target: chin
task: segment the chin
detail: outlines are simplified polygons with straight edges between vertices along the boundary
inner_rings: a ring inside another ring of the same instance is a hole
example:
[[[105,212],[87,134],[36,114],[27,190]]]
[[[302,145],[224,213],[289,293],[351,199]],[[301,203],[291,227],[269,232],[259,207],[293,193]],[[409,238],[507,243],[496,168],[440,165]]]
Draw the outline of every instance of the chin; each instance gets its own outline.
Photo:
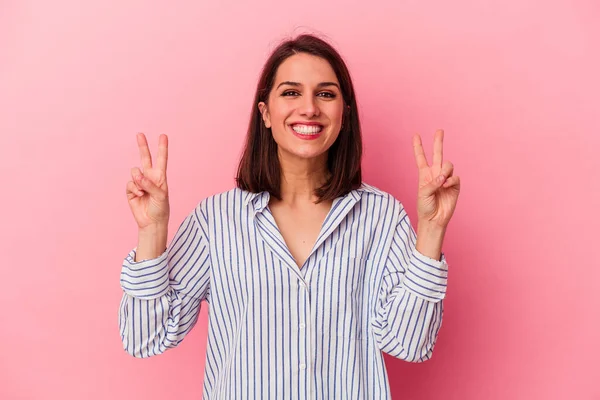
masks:
[[[298,158],[306,159],[310,159],[317,158],[323,155],[325,152],[320,149],[312,148],[314,149],[306,148],[302,149],[302,148],[295,147],[291,149],[289,147],[282,149],[288,156]]]
[[[319,148],[317,149],[305,149],[305,151],[297,151],[298,156],[306,159],[315,158],[321,157],[325,155],[326,156],[328,152],[328,149]]]

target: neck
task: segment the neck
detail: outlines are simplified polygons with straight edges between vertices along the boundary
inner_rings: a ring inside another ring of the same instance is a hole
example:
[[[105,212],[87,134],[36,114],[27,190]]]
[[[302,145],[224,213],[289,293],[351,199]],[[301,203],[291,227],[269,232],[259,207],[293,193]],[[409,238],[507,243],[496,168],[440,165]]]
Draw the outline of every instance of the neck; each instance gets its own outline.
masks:
[[[327,153],[322,156],[309,159],[286,160],[280,157],[281,173],[281,185],[280,190],[282,202],[293,205],[294,204],[305,203],[309,202],[314,203],[319,199],[313,193],[315,189],[321,186],[326,182],[330,175],[326,165]]]

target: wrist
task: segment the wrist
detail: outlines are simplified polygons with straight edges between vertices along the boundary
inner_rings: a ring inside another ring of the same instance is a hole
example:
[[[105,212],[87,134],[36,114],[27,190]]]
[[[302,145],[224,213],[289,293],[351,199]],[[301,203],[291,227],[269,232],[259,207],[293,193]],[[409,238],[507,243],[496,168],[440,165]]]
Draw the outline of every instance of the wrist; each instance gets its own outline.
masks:
[[[432,259],[441,261],[441,256],[443,241],[445,235],[446,229],[437,225],[433,225],[428,223],[418,223],[417,234],[416,249],[422,254]]]
[[[166,249],[168,230],[166,226],[150,226],[146,228],[140,229],[138,233],[138,244],[136,254],[136,261],[158,258]]]
[[[143,228],[139,228],[138,231],[139,234],[149,235],[156,234],[160,234],[167,231],[168,229],[168,224],[166,223],[162,223],[160,224],[150,224]]]
[[[417,221],[417,235],[421,234],[432,237],[443,237],[446,231],[446,227],[441,226],[431,222]]]

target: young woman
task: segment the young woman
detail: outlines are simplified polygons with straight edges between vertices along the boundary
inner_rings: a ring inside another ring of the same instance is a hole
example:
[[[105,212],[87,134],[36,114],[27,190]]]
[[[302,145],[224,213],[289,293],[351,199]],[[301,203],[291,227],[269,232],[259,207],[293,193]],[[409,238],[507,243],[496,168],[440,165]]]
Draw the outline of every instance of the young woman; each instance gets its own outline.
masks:
[[[378,399],[391,397],[382,351],[412,363],[429,360],[441,325],[448,267],[441,249],[446,228],[455,209],[460,185],[450,162],[442,162],[443,131],[436,132],[432,165],[428,164],[418,134],[412,139],[419,173],[417,233],[413,229],[402,203],[387,193],[361,181],[361,131],[355,94],[349,73],[340,55],[327,42],[307,34],[282,43],[266,62],[256,90],[246,143],[237,174],[237,188],[202,199],[181,224],[167,247],[169,204],[167,181],[167,136],[160,135],[157,161],[153,163],[144,134],[137,135],[142,169],[132,168],[133,180],[127,183],[127,197],[139,230],[138,245],[124,259],[120,280],[124,292],[119,312],[120,332],[125,350],[134,357],[147,358],[177,346],[195,325],[202,300],[210,304],[208,336],[203,396],[212,399]]]

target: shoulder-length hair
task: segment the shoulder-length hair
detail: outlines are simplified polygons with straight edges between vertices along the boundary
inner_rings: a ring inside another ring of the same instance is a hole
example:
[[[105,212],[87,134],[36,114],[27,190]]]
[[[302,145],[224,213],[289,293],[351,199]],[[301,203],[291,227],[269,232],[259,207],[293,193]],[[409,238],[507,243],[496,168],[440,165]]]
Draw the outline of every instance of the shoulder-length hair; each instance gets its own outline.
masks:
[[[314,192],[320,202],[334,199],[360,187],[362,182],[361,173],[362,142],[360,125],[354,89],[348,69],[339,53],[329,44],[323,40],[310,34],[302,34],[296,38],[284,41],[272,53],[263,67],[258,83],[252,106],[251,116],[247,133],[245,146],[238,167],[236,179],[238,188],[255,193],[266,191],[281,200],[280,188],[281,176],[281,169],[277,151],[277,146],[270,129],[265,127],[258,105],[261,101],[268,104],[268,98],[273,86],[277,70],[284,60],[297,53],[305,53],[323,58],[328,61],[335,73],[339,82],[344,102],[343,123],[338,137],[328,150],[327,168],[331,174],[330,178]]]

